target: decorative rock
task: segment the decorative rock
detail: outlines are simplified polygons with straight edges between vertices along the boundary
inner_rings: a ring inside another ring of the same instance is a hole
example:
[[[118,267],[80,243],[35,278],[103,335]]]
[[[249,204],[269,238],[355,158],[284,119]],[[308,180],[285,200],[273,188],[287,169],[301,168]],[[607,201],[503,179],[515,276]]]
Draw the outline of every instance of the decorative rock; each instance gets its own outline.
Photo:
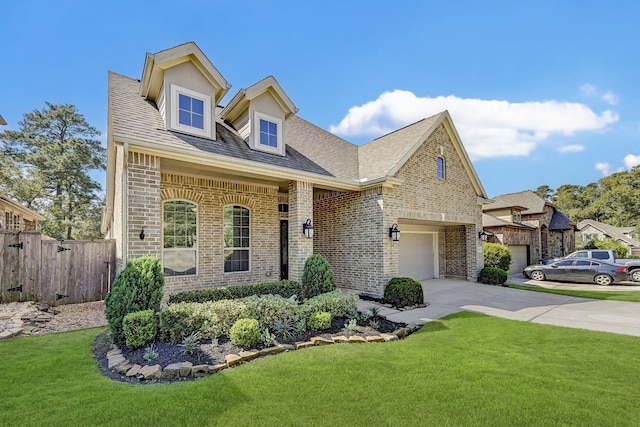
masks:
[[[162,378],[179,378],[180,376],[180,371],[182,367],[182,363],[178,362],[179,363],[173,363],[169,365],[166,366],[163,370],[162,374]]]
[[[157,379],[161,378],[162,372],[162,367],[158,364],[156,365],[151,365],[153,366],[146,365],[141,368],[139,372],[139,374],[143,376],[145,380]]]
[[[382,333],[381,335],[385,342],[393,341],[397,341],[398,340],[398,336],[394,334],[390,334]]]
[[[256,351],[250,350],[252,351],[241,351],[239,354],[239,355],[243,361],[246,361],[251,360],[259,356],[259,353]]]
[[[115,366],[114,371],[122,375],[127,373],[131,368],[133,365],[126,360],[126,361]]]
[[[203,365],[194,365],[191,370],[191,375],[195,377],[200,377],[205,375],[209,373],[209,366],[205,364]]]
[[[138,364],[135,364],[127,371],[125,375],[128,377],[130,377],[137,376],[142,366]]]
[[[310,341],[306,342],[296,342],[295,345],[296,349],[299,349],[306,348],[314,346],[314,343]]]
[[[263,349],[259,351],[260,355],[270,355],[277,354],[285,350],[278,346],[273,346],[275,347],[271,347]]]
[[[230,367],[241,362],[242,360],[242,358],[238,355],[233,354],[229,354],[225,356],[225,360],[228,367]]]
[[[362,337],[360,336],[352,336],[350,337],[349,338],[349,342],[352,343],[363,343],[367,341]]]
[[[219,364],[215,365],[209,365],[209,371],[212,372],[217,372],[227,368],[228,367],[227,364]]]
[[[277,346],[283,350],[281,351],[292,351],[296,349],[294,345],[288,344],[280,344]]]
[[[13,336],[13,334],[11,332],[7,331],[4,331],[0,332],[0,339],[9,338]]]
[[[407,332],[405,328],[401,328],[393,332],[394,334],[400,338],[402,338],[406,336],[407,334]]]
[[[334,341],[330,339],[328,339],[321,337],[312,337],[310,340],[315,346],[322,345],[334,344]]]
[[[349,339],[345,336],[334,336],[333,339],[334,343],[348,343],[349,341]]]
[[[125,362],[126,358],[120,354],[117,354],[107,358],[108,360],[108,368],[110,369],[116,366],[121,363]]]
[[[122,354],[122,350],[118,348],[114,348],[116,349],[110,350],[111,351],[107,352],[106,357],[108,358],[115,355]]]
[[[7,320],[12,318],[13,317],[13,313],[0,313],[0,320]]]
[[[367,342],[385,342],[384,338],[381,336],[367,336],[366,339]]]
[[[183,362],[181,365],[179,372],[181,377],[186,377],[190,375],[193,364],[190,362]]]

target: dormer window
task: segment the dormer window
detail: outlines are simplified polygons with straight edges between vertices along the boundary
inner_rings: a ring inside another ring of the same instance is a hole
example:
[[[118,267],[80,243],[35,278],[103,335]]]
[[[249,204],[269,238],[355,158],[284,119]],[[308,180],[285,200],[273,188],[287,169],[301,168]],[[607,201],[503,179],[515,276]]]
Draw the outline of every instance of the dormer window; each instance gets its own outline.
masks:
[[[276,123],[271,122],[264,119],[259,119],[260,127],[260,144],[269,147],[277,148],[278,144],[278,127]]]
[[[202,137],[213,138],[211,130],[211,97],[201,93],[172,84],[171,89],[172,108],[171,115],[171,128],[178,131]]]
[[[512,213],[512,221],[515,223],[521,223],[522,220],[521,215],[521,211],[515,210],[513,210]]]
[[[282,120],[256,111],[254,114],[253,131],[254,149],[266,152],[280,155],[284,155],[284,146],[282,138]]]

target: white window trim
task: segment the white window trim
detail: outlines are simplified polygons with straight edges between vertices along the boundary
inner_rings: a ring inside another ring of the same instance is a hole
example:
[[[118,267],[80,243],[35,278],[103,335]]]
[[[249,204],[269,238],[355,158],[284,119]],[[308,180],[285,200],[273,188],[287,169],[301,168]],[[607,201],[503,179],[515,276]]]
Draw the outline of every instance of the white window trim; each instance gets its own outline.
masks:
[[[161,210],[162,218],[164,218],[164,206],[166,202],[171,202],[178,201],[190,203],[196,206],[196,236],[194,248],[164,248],[164,219],[162,222],[163,224],[161,230],[161,265],[164,272],[164,255],[165,251],[173,252],[174,251],[178,251],[195,250],[195,273],[187,275],[166,276],[166,279],[177,279],[187,277],[193,277],[198,276],[199,272],[199,232],[200,234],[199,225],[199,208],[198,204],[190,200],[182,199],[168,199],[162,201],[162,208]]]
[[[171,129],[190,134],[210,138],[212,137],[211,126],[211,96],[207,95],[188,89],[179,86],[171,83],[171,111],[170,115]],[[178,98],[181,93],[192,98],[201,99],[204,103],[204,129],[199,129],[195,127],[179,124],[179,103]]]
[[[256,111],[254,114],[252,132],[253,148],[256,150],[279,155],[284,155],[285,151],[283,141],[283,122],[281,119],[262,113]],[[276,124],[277,128],[277,147],[273,147],[262,145],[260,142],[260,120],[262,119]]]
[[[240,271],[231,271],[229,272],[225,271],[225,266],[224,251],[227,250],[237,250],[235,249],[246,250],[243,248],[228,248],[224,246],[224,236],[222,242],[222,273],[225,275],[230,275],[252,273],[252,244],[253,240],[252,238],[253,220],[252,209],[244,205],[240,204],[229,204],[224,206],[222,210],[223,218],[223,229],[224,227],[224,209],[228,207],[239,206],[248,210],[249,212],[249,247],[246,249],[248,253],[248,269]]]

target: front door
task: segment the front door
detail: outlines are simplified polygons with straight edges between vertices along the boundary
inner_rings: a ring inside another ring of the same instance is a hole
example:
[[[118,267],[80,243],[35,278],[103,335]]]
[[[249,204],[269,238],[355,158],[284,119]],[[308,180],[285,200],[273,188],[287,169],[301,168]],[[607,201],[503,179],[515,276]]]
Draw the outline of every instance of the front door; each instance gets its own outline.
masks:
[[[288,280],[288,220],[280,220],[280,267],[281,271],[280,278],[282,280]]]

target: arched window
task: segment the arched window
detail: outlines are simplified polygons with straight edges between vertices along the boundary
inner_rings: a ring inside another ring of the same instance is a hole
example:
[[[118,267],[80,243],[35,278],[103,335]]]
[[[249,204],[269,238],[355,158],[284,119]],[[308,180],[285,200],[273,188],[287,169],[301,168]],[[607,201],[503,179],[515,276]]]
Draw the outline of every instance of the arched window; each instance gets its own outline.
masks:
[[[437,173],[438,178],[443,179],[445,178],[445,161],[443,157],[439,156],[437,158]]]
[[[250,267],[250,210],[242,206],[234,205],[224,206],[224,229],[223,233],[224,247],[224,272],[234,272],[249,271]]]
[[[195,275],[197,271],[197,206],[193,203],[185,201],[174,200],[164,202],[163,207],[163,268],[165,276],[174,276]]]

